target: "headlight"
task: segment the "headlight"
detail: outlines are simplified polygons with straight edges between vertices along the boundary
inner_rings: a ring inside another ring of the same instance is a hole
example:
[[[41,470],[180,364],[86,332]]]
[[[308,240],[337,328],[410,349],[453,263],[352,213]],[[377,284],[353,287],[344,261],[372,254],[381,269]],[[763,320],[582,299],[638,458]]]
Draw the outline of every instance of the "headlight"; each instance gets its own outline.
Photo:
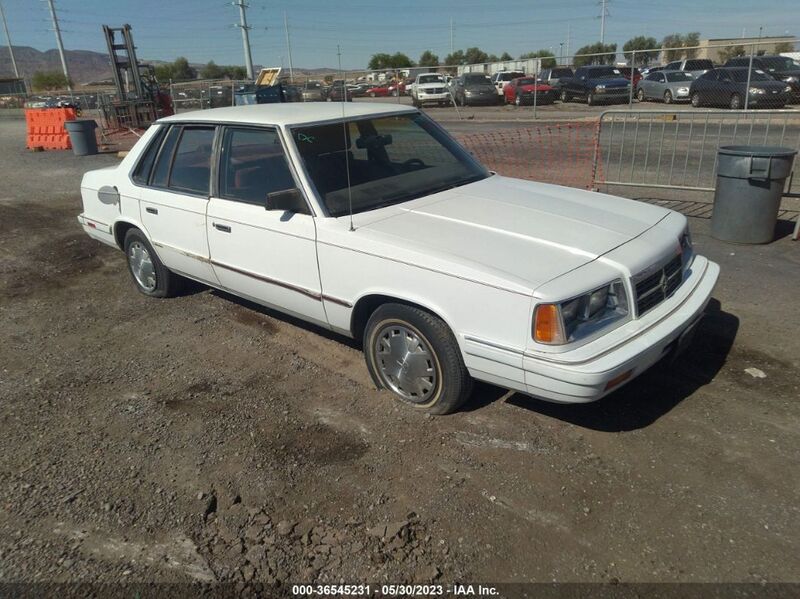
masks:
[[[678,88],[677,91],[679,93],[684,93],[684,94],[689,92],[689,88],[687,87],[680,87],[682,88]]]
[[[790,86],[786,86],[783,91],[787,93],[792,91],[792,88]]]
[[[473,91],[469,90],[465,90],[465,94],[468,95],[472,95],[473,93]]]
[[[784,78],[784,81],[788,83],[796,83],[800,80],[798,77],[794,76],[791,76]]]
[[[534,320],[533,335],[535,342],[552,345],[561,345],[589,337],[610,326],[627,318],[629,314],[628,301],[624,286],[620,279],[607,285],[575,298],[556,304],[541,304],[537,306]]]
[[[680,240],[680,245],[682,258],[682,262],[684,270],[689,267],[694,257],[693,248],[690,230],[688,224],[687,225],[682,234]]]
[[[760,88],[751,87],[750,89],[749,87],[749,93],[753,95],[765,94],[765,90]]]
[[[599,84],[595,86],[595,91],[601,91],[605,90],[606,86],[603,84]]]

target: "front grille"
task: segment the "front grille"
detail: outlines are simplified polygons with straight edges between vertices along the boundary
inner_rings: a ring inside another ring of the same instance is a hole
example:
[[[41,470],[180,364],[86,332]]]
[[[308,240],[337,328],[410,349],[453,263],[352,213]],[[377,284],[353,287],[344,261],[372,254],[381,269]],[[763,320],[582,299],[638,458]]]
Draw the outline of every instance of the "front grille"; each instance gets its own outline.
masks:
[[[421,91],[426,94],[440,94],[445,92],[445,89],[442,87],[439,87],[435,88],[428,88]]]
[[[679,253],[664,266],[638,280],[635,285],[637,306],[637,312],[640,316],[655,307],[673,294],[681,286],[683,273],[682,266],[682,258]]]

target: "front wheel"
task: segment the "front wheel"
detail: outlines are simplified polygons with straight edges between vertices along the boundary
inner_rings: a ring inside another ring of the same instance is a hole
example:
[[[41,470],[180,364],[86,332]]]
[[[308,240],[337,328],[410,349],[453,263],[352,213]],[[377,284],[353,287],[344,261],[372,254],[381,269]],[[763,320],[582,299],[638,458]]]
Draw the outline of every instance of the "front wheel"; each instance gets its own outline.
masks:
[[[639,102],[644,102],[645,100],[645,95],[643,89],[639,89],[637,92],[637,98]]]
[[[363,340],[363,348],[368,369],[377,385],[390,391],[395,398],[414,409],[434,414],[446,414],[456,411],[464,402],[471,392],[472,380],[465,366],[453,333],[441,319],[422,309],[402,304],[389,303],[381,306],[371,315],[366,327]]]
[[[560,99],[562,103],[566,103],[569,102],[569,97],[566,91],[562,90],[560,94]]]
[[[731,96],[730,103],[730,108],[733,110],[737,110],[741,108],[741,98],[738,94],[734,94]]]
[[[587,94],[587,98],[586,100],[587,106],[593,106],[597,103],[592,92],[591,94],[591,92]]]
[[[124,247],[129,271],[138,290],[147,296],[161,298],[175,296],[180,288],[181,278],[167,269],[163,264],[142,232],[134,227],[127,231],[124,241]]]
[[[518,107],[522,106],[522,102],[521,97],[517,94],[514,101],[515,105]]]
[[[665,91],[663,99],[665,104],[670,104],[673,102],[673,98],[671,93],[669,90]]]
[[[701,107],[702,103],[701,102],[701,98],[699,92],[694,92],[691,97],[691,105],[696,108]]]

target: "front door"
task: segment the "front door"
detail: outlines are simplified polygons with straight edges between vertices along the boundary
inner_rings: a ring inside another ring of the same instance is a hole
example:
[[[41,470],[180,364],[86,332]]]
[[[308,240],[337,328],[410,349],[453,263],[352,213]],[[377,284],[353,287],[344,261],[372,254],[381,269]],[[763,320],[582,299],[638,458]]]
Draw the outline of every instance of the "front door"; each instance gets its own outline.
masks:
[[[209,200],[210,167],[215,133],[215,126],[174,125],[167,132],[146,185],[141,191],[140,199],[141,221],[160,259],[170,270],[215,285],[216,279],[209,261],[209,249],[206,234],[206,211]]]
[[[327,325],[322,299],[316,248],[316,226],[310,208],[301,213],[264,209],[267,194],[297,187],[278,130],[271,128],[226,127],[223,134],[219,165],[218,188],[209,202],[207,216],[207,231],[212,265],[221,285],[235,293],[308,320]]]

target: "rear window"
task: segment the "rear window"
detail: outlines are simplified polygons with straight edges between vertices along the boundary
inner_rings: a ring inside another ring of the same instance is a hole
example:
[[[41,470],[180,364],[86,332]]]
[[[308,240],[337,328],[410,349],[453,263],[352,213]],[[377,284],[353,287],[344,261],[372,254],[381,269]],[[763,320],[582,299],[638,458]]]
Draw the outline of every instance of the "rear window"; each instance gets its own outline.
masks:
[[[687,60],[685,65],[684,70],[699,70],[710,69],[714,68],[713,64],[710,60],[700,59],[696,59],[692,60]]]
[[[477,74],[470,74],[464,76],[464,80],[466,84],[487,83],[492,83],[489,77],[485,75]]]
[[[689,73],[679,71],[673,72],[666,73],[667,81],[671,82],[675,82],[688,81],[693,80],[693,76]]]
[[[562,77],[570,77],[574,74],[571,69],[563,68],[559,68],[557,69],[553,69],[551,73],[551,77],[561,78]]]

